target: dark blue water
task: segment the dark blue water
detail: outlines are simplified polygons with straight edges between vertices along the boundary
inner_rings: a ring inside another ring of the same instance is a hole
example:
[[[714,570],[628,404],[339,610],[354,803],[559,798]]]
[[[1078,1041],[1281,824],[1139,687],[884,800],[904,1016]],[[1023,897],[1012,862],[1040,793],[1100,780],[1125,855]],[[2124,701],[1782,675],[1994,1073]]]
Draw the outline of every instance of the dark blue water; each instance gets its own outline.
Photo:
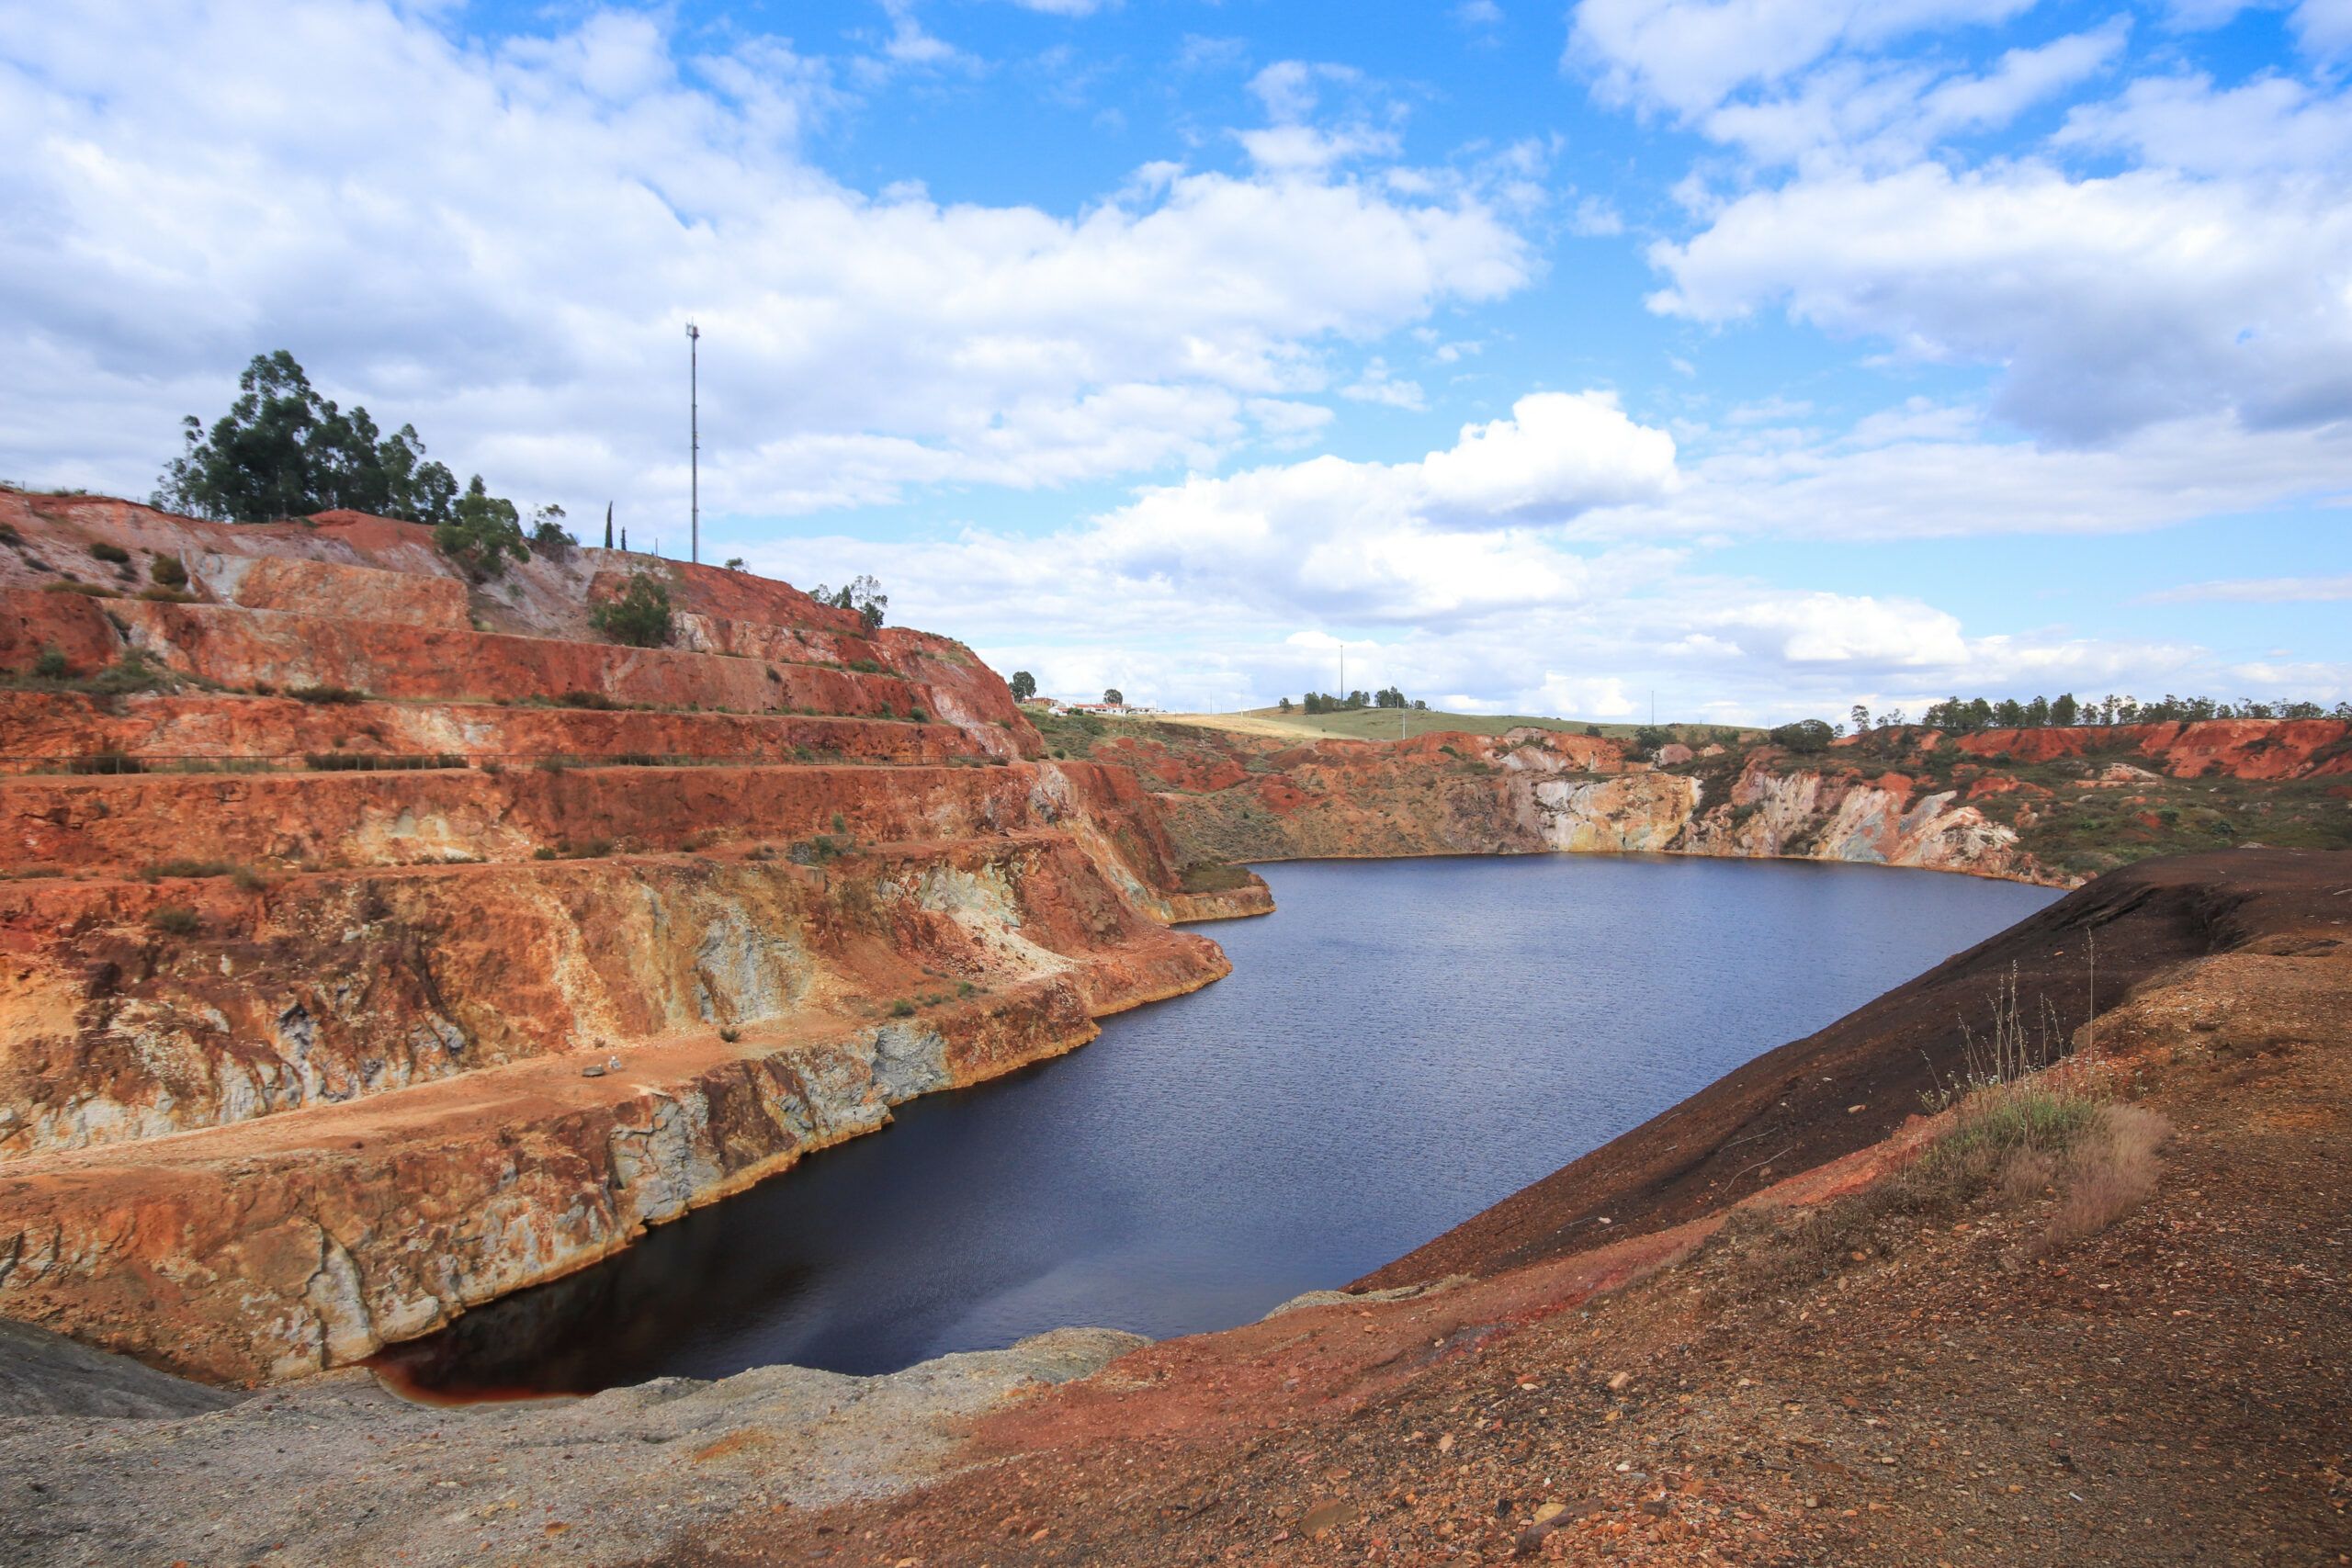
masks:
[[[1342,1285],[1639,1122],[1763,1051],[1814,1030],[2050,902],[2048,890],[1932,873],[1824,864],[1566,855],[1274,865],[1265,869],[1279,912],[1205,928],[1233,957],[1234,975],[1203,992],[1110,1020],[1095,1044],[993,1083],[908,1104],[886,1131],[814,1156],[790,1173],[654,1232],[610,1263],[481,1309],[402,1357],[411,1378],[447,1392],[594,1389],[669,1373],[712,1377],[777,1360],[870,1373],[1069,1324],[1107,1325],[1159,1337],[1231,1326],[1302,1291]]]

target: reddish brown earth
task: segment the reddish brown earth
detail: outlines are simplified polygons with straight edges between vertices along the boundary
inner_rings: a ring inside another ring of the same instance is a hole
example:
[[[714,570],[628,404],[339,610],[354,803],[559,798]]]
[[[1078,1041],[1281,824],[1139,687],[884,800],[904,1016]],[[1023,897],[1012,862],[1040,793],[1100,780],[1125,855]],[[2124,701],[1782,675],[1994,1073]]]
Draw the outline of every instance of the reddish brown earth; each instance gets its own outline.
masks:
[[[1691,1563],[2338,1563],[2352,1548],[2352,1315],[2346,1313],[2344,1170],[2352,1160],[2352,856],[2268,850],[2163,862],[2110,875],[1913,986],[1707,1091],[1376,1277],[1425,1282],[1403,1294],[1338,1297],[1232,1331],[1154,1345],[979,1422],[955,1474],[894,1498],[820,1508],[751,1507],[653,1560],[666,1564],[1428,1563],[1548,1560]],[[1953,1126],[1875,1102],[1907,1090],[1905,1058],[1953,1052],[1947,1009],[1982,1004],[2014,963],[2023,996],[2078,1001],[2068,982],[2094,931],[2120,986],[2102,995],[2096,1041],[2074,1011],[2076,1077],[2171,1124],[2151,1194],[2058,1241],[2059,1186],[1955,1190],[1946,1208],[1883,1201]]]
[[[1180,860],[1132,772],[1049,760],[1001,682],[956,642],[859,618],[748,574],[582,548],[469,583],[415,526],[348,513],[266,527],[208,525],[119,502],[0,493],[0,1313],[217,1382],[280,1379],[356,1360],[506,1292],[595,1262],[657,1224],[882,1123],[907,1097],[985,1078],[1091,1040],[1099,1016],[1209,983],[1227,967],[1215,944],[1168,923],[1265,910],[1262,883]],[[664,581],[675,609],[673,647],[618,648],[592,632],[588,611],[641,571]],[[186,571],[185,591],[152,592],[159,560]],[[423,770],[321,768],[359,758]]]

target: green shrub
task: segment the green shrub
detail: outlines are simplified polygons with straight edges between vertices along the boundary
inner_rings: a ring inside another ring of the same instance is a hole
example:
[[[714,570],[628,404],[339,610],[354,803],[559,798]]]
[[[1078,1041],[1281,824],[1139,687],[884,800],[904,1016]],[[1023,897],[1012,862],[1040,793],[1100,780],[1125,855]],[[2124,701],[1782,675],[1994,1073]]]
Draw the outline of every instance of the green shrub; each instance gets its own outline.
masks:
[[[930,722],[925,710],[919,706],[910,706],[909,712],[909,718],[917,725]]]
[[[186,604],[198,602],[195,595],[181,590],[157,586],[142,590],[137,596],[144,602]]]
[[[109,542],[99,541],[91,543],[88,547],[89,553],[95,558],[117,565],[128,565],[130,558],[128,551],[121,547]]]
[[[162,934],[183,937],[196,934],[201,928],[201,920],[195,911],[183,906],[166,905],[153,910],[148,918],[149,926]]]
[[[890,1009],[890,1016],[901,1018],[913,1016],[916,1011],[915,1004],[911,1000],[900,998],[893,1002]]]
[[[119,592],[111,587],[73,580],[44,584],[43,592],[53,593],[71,593],[91,598],[112,598],[119,596]]]
[[[456,503],[454,518],[435,527],[435,547],[478,581],[502,575],[509,560],[523,561],[528,555],[516,508],[511,501],[488,495],[481,476],[476,474]]]
[[[164,878],[202,879],[233,875],[243,869],[232,863],[187,859],[175,859],[150,866],[144,874],[150,881]]]
[[[306,766],[315,772],[346,772],[458,770],[468,767],[466,757],[456,753],[390,755],[353,752],[306,753]]]
[[[45,679],[61,679],[68,673],[68,661],[64,652],[53,646],[44,646],[36,657],[32,668],[33,675]]]
[[[172,589],[184,589],[188,581],[188,574],[183,561],[176,556],[158,554],[152,558],[149,570],[150,580],[159,587]]]
[[[285,694],[293,699],[310,704],[334,705],[355,705],[367,699],[364,693],[334,684],[312,684],[289,687]]]
[[[720,1027],[717,1032],[723,1043],[733,1043],[741,1040],[741,1030],[731,1025]]]
[[[666,585],[648,573],[634,573],[617,598],[591,609],[590,619],[595,629],[623,645],[647,648],[664,646],[671,641],[673,630],[670,598]]]
[[[89,679],[86,689],[102,695],[116,695],[164,688],[173,683],[170,675],[149,665],[144,650],[134,648],[126,650],[117,662]]]
[[[573,690],[564,693],[557,701],[558,705],[566,707],[608,711],[619,709],[624,705],[604,693],[585,690]]]
[[[1801,754],[1817,753],[1827,750],[1833,736],[1830,726],[1822,720],[1810,718],[1773,728],[1769,733],[1771,742],[1792,753]]]

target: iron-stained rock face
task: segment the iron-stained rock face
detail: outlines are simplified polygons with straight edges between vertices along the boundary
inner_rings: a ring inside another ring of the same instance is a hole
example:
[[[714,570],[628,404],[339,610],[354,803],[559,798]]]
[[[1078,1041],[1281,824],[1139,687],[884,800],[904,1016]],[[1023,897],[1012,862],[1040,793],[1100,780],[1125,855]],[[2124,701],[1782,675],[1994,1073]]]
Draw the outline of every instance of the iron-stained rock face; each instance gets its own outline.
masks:
[[[1,830],[17,876],[0,885],[0,1311],[221,1382],[280,1379],[353,1360],[505,1292],[590,1264],[657,1224],[888,1121],[891,1105],[1082,1044],[1102,1013],[1198,987],[1226,971],[1217,948],[1163,922],[1265,908],[1263,885],[1188,891],[1150,798],[1125,769],[1049,761],[1001,682],[955,642],[894,627],[871,636],[854,615],[747,575],[588,549],[525,563],[490,590],[468,589],[417,527],[349,514],[266,529],[192,523],[125,503],[0,495],[22,548],[0,552],[0,660],[64,651],[69,677],[0,693]],[[87,560],[93,541],[189,562],[187,601],[39,592],[26,555]],[[618,648],[588,634],[588,609],[643,571],[664,578],[676,613],[673,648]],[[134,655],[159,676],[112,690],[85,677]]]

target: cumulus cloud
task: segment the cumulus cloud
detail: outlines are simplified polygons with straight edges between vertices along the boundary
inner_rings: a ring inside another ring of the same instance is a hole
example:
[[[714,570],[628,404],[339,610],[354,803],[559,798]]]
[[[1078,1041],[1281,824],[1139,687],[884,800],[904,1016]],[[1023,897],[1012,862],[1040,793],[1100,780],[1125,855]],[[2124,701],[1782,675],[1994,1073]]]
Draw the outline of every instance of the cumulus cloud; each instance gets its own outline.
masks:
[[[648,15],[594,13],[571,29],[491,45],[462,42],[414,10],[363,0],[331,0],[288,12],[114,3],[19,16],[0,43],[0,125],[20,154],[0,166],[13,243],[0,253],[0,336],[15,370],[0,392],[0,465],[19,477],[141,489],[175,445],[177,415],[222,406],[235,370],[257,349],[291,347],[334,395],[421,426],[450,459],[527,497],[671,510],[683,501],[684,321],[702,324],[706,508],[771,513],[891,500],[916,485],[974,483],[1028,489],[1212,462],[1260,434],[1294,440],[1305,427],[1294,394],[1318,387],[1323,341],[1372,339],[1451,303],[1492,299],[1521,287],[1535,265],[1527,242],[1466,178],[1433,179],[1411,195],[1305,158],[1247,175],[1156,164],[1079,211],[941,202],[911,185],[866,194],[824,175],[807,149],[854,101],[842,68],[770,38],[690,56]],[[1331,80],[1312,73],[1265,96],[1305,113]],[[79,429],[63,410],[105,401],[105,433]]]
[[[2102,441],[2166,419],[2224,411],[2256,428],[2323,424],[2352,413],[2352,210],[2339,180],[2312,173],[2256,184],[2201,181],[2157,169],[2082,180],[2030,160],[1971,172],[1927,163],[1887,175],[1840,174],[1804,179],[1733,200],[1692,240],[1653,246],[1650,260],[1670,281],[1650,299],[1657,312],[1721,323],[1771,307],[1838,334],[1881,339],[1917,359],[2001,366],[1995,411],[2035,432],[2067,442]]]
[[[1667,502],[1593,510],[1566,525],[1572,536],[1598,541],[1663,536],[1818,539],[1857,542],[2146,531],[2195,519],[2352,497],[2352,429],[2339,426],[2248,432],[2227,415],[2208,415],[2160,423],[2096,449],[2043,446],[1991,437],[1973,410],[1915,400],[1858,422],[1844,434],[1762,429],[1682,464],[1680,486]]]

